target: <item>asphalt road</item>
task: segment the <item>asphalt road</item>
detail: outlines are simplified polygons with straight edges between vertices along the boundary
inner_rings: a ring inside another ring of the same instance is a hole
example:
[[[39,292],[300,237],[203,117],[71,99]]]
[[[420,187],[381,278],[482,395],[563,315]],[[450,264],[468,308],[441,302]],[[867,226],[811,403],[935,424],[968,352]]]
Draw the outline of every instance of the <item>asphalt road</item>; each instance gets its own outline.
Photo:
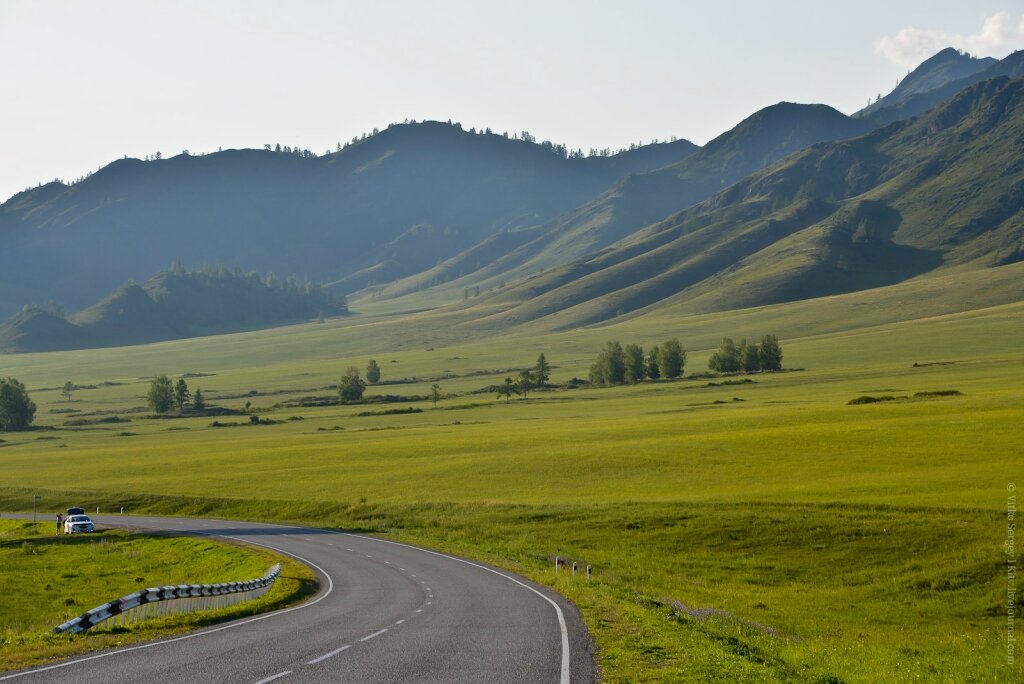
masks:
[[[591,643],[574,607],[559,595],[522,578],[478,563],[382,539],[309,528],[214,520],[116,516],[94,516],[100,526],[126,526],[223,537],[263,546],[291,555],[317,570],[322,590],[305,603],[287,609],[222,624],[182,636],[79,657],[53,665],[0,675],[0,679],[21,682],[237,682],[290,684],[294,682],[591,682],[596,678]]]

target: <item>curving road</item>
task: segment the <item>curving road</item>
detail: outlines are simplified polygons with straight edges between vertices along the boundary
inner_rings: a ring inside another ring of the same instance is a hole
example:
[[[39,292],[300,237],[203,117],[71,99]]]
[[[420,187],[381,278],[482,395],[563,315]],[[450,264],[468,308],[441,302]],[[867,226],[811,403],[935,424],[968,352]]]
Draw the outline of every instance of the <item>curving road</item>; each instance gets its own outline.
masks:
[[[474,562],[399,543],[352,534],[301,527],[199,519],[96,516],[97,523],[222,537],[277,550],[305,562],[320,574],[321,590],[314,598],[295,607],[226,623],[182,636],[97,653],[51,665],[13,673],[0,673],[0,681],[35,682],[248,682],[253,684],[307,682],[590,682],[596,679],[590,640],[575,608],[559,595],[519,577]]]

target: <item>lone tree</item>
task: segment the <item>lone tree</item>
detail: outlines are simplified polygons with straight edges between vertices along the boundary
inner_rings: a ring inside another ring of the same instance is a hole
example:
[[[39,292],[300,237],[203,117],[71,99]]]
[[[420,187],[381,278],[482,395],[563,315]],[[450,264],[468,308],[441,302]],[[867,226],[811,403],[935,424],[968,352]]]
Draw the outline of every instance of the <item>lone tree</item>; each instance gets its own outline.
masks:
[[[646,360],[646,376],[652,380],[657,380],[661,377],[659,362],[660,351],[659,347],[656,345],[651,348]]]
[[[646,366],[642,347],[635,344],[627,344],[624,350],[625,372],[625,379],[627,383],[635,384],[643,381],[646,376]]]
[[[36,404],[30,399],[24,384],[12,377],[0,378],[0,431],[21,431],[29,428],[34,419],[36,411]]]
[[[500,400],[503,396],[506,400],[507,403],[516,390],[516,386],[511,377],[506,377],[502,384],[497,387],[497,398]]]
[[[525,369],[520,372],[515,384],[516,389],[516,393],[526,397],[529,391],[533,389],[536,385],[535,378],[530,369]]]
[[[709,361],[709,368],[714,371],[725,373],[738,372],[741,368],[741,364],[739,350],[731,338],[723,338],[717,351],[713,353]]]
[[[782,369],[782,360],[783,356],[781,347],[776,336],[769,333],[763,337],[758,347],[758,353],[761,370],[772,371],[778,371]]]
[[[147,397],[149,405],[156,413],[164,413],[170,410],[174,405],[174,389],[170,380],[167,375],[161,374],[152,381]]]
[[[366,385],[360,377],[358,368],[354,366],[349,366],[345,373],[339,381],[338,390],[341,401],[346,402],[352,402],[362,400]]]
[[[184,378],[180,378],[176,383],[174,389],[174,402],[179,411],[182,410],[191,397],[191,393]]]
[[[74,384],[70,381],[67,381],[62,388],[62,396],[66,399],[64,400],[70,401],[72,397],[72,394],[75,388]]]
[[[366,370],[366,380],[371,384],[375,384],[380,380],[381,374],[381,370],[376,361],[371,359],[368,364]]]
[[[607,385],[622,384],[625,380],[625,355],[620,342],[607,342],[605,349],[600,352],[596,361],[590,369],[590,380],[592,384]]]
[[[551,368],[543,352],[538,357],[534,370],[534,377],[538,387],[542,387],[546,385],[550,377],[550,372]]]
[[[435,383],[431,388],[431,399],[435,408],[438,402],[442,397],[440,385]]]
[[[206,404],[201,389],[197,387],[195,392],[192,397],[192,406],[193,410],[197,412],[201,412],[205,410]]]
[[[739,362],[742,370],[748,373],[758,371],[761,367],[759,355],[759,344],[749,344],[745,338],[740,341],[738,349]]]
[[[661,376],[665,378],[677,378],[681,376],[686,363],[686,354],[677,338],[672,338],[663,344],[659,350],[658,363]]]

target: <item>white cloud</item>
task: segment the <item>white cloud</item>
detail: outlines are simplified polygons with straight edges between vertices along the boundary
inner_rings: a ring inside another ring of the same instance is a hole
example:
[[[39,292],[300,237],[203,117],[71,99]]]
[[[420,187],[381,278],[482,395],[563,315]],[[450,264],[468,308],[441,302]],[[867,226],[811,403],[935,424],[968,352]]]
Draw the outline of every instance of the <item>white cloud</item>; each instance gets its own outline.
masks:
[[[1007,10],[986,17],[977,33],[967,35],[947,33],[943,31],[908,27],[902,29],[894,35],[883,37],[876,42],[875,52],[904,67],[912,68],[945,47],[955,47],[976,55],[1002,57],[1017,49],[1024,48],[1024,14],[1016,21]]]

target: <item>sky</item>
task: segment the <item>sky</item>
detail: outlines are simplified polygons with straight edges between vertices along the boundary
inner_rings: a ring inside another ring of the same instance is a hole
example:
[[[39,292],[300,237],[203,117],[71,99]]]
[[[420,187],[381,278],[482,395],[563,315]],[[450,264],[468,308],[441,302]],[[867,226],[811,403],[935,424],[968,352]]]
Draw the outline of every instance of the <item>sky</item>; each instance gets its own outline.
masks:
[[[201,0],[0,0],[0,200],[55,177],[69,182],[125,155],[196,153],[277,143],[324,152],[336,143],[404,119],[456,120],[468,127],[520,132],[585,150],[677,137],[703,144],[762,107],[781,101],[821,102],[851,114],[876,95],[887,93],[910,68],[950,44],[977,55],[1001,57],[1024,46],[1024,0],[805,2],[694,2],[682,0],[472,2],[458,0],[350,2],[345,0]]]

